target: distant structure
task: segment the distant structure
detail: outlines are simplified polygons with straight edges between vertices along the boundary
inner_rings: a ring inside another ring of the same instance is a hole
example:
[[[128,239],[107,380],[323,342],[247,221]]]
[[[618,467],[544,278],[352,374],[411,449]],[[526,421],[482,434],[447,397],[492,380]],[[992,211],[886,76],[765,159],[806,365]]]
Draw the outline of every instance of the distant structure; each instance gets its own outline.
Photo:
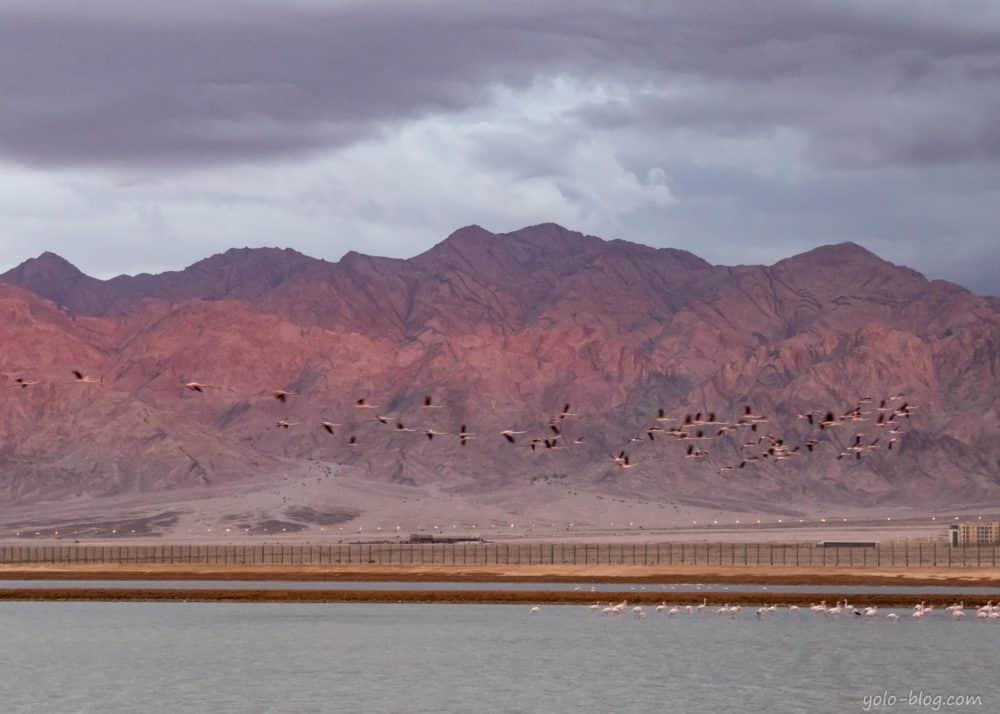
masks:
[[[439,536],[424,534],[411,534],[408,541],[403,541],[412,544],[449,544],[476,543],[485,542],[483,538],[479,537],[463,536]]]
[[[878,548],[878,541],[833,540],[818,541],[815,547],[822,548],[837,548],[841,547],[862,548]]]
[[[1000,521],[986,522],[978,521],[958,524],[949,525],[949,541],[951,545],[990,545],[1000,543]]]

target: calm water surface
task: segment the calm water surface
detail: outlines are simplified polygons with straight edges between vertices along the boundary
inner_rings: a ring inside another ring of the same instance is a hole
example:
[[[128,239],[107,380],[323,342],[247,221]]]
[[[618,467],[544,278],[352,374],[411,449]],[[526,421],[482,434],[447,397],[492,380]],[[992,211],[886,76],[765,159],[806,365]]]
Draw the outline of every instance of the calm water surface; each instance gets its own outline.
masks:
[[[533,617],[524,606],[449,605],[116,603],[0,602],[0,693],[3,712],[166,712],[427,712],[831,712],[864,711],[865,696],[923,690],[932,695],[976,695],[983,703],[961,711],[1000,712],[1000,680],[995,669],[1000,623],[969,619],[955,623],[941,614],[916,622],[904,611],[899,623],[848,617],[833,620],[804,611],[780,611],[759,621],[749,609],[733,620],[707,612],[673,617],[651,613],[645,620],[597,615],[579,606],[550,606]],[[921,711],[899,705],[882,711]]]

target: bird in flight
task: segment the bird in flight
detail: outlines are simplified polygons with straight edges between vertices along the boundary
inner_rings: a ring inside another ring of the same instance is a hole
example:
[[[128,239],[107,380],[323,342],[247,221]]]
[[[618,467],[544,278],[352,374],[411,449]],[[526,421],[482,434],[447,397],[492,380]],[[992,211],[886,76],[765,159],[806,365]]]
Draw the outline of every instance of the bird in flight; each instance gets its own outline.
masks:
[[[191,381],[184,384],[186,390],[198,393],[204,393],[206,389],[228,389],[228,388],[210,384],[202,383],[195,381]],[[277,399],[277,393],[274,393],[274,394]]]
[[[838,426],[839,423],[832,411],[828,411],[822,420],[819,425],[821,429],[826,429]]]

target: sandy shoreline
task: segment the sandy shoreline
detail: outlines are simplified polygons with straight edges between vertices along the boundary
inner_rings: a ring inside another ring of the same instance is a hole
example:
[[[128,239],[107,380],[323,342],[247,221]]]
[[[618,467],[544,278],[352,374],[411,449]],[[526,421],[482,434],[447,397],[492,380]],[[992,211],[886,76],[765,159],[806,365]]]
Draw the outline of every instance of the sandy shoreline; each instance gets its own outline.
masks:
[[[388,591],[384,590],[292,590],[270,589],[239,590],[225,589],[131,589],[123,588],[0,589],[0,601],[174,602],[225,603],[367,603],[398,604],[490,604],[527,605],[588,605],[626,601],[630,605],[706,605],[737,604],[750,606],[764,604],[808,606],[823,601],[831,603],[844,599],[860,605],[874,605],[884,607],[910,607],[919,602],[941,607],[962,599],[967,607],[974,607],[1000,599],[1000,589],[996,595],[924,594],[859,593],[845,594],[832,589],[825,593],[711,592],[687,593],[635,592],[510,591],[504,590],[461,591],[431,590]]]
[[[802,585],[881,585],[1000,586],[1000,568],[918,568],[900,569],[748,566],[738,567],[655,566],[505,566],[317,566],[117,565],[41,565],[0,565],[0,584],[5,580],[110,580],[331,581],[472,582],[685,583],[748,583]]]

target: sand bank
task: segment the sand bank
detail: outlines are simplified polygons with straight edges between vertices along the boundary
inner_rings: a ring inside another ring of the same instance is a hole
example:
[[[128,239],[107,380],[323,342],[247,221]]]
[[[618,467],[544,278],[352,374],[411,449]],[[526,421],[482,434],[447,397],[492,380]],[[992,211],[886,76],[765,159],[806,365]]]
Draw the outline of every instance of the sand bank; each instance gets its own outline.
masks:
[[[413,590],[401,591],[371,590],[292,590],[270,589],[237,590],[227,589],[136,589],[116,588],[38,589],[0,589],[0,601],[90,601],[109,602],[128,601],[248,603],[343,603],[438,604],[583,605],[627,601],[629,605],[682,605],[706,603],[710,605],[735,604],[750,606],[766,604],[807,606],[824,600],[831,604],[842,598],[859,605],[876,605],[882,607],[910,607],[919,602],[943,607],[961,598],[969,608],[1000,599],[1000,589],[996,595],[961,596],[954,594],[896,594],[880,593],[843,595],[833,588],[827,593],[710,592],[700,593],[626,592],[591,593],[587,592],[482,590],[478,591]]]
[[[364,565],[342,566],[144,565],[40,565],[0,565],[0,584],[4,579],[91,580],[196,580],[347,581],[452,582],[540,582],[621,583],[744,583],[806,585],[883,585],[1000,586],[1000,568],[915,568],[901,569],[744,566],[740,567],[598,566],[527,565],[475,566],[374,566]]]

